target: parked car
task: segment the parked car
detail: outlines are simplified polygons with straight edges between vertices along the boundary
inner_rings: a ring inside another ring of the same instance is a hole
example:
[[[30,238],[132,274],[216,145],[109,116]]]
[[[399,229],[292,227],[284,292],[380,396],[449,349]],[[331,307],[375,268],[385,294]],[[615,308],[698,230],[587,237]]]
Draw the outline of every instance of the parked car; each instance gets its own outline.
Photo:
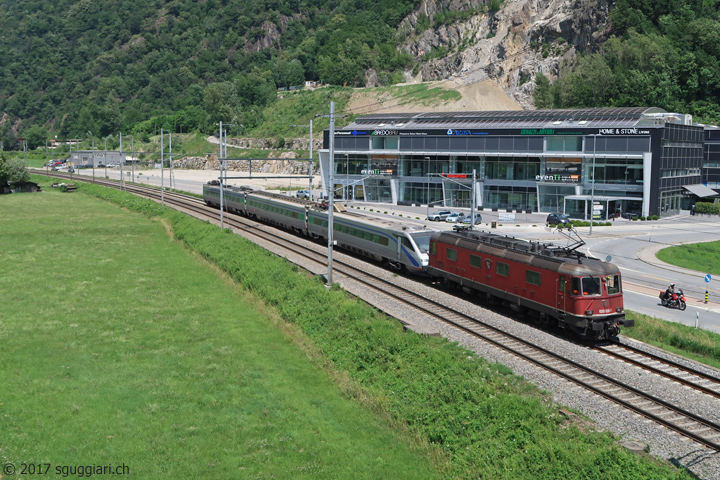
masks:
[[[100,163],[96,166],[99,168],[103,168],[106,166],[102,163]]]
[[[570,221],[565,215],[558,213],[552,213],[547,216],[546,222],[546,226],[555,226],[566,227],[571,225]]]
[[[433,221],[437,221],[437,222],[445,220],[449,215],[453,214],[453,212],[448,210],[442,210],[429,214],[426,220]]]
[[[465,214],[461,212],[459,213],[453,213],[445,218],[445,222],[450,223],[460,223],[464,220],[465,216]]]
[[[308,190],[298,190],[296,193],[296,197],[298,198],[302,198],[309,199],[310,197],[310,191]]]
[[[473,225],[477,225],[482,223],[482,215],[480,214],[475,214],[474,223],[471,216],[470,215],[466,216],[465,217],[462,221],[463,224],[467,224],[468,225],[472,223]]]

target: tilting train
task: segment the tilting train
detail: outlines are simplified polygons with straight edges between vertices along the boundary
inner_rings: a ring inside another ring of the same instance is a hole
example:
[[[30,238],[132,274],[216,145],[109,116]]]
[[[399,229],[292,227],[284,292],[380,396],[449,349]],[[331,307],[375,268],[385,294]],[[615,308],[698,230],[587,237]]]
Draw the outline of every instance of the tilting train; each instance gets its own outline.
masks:
[[[358,212],[348,212],[342,204],[335,204],[333,219],[333,238],[338,246],[345,249],[386,264],[393,268],[419,274],[425,274],[428,264],[428,251],[431,231],[416,223],[393,218],[378,217]],[[328,239],[328,204],[312,202],[307,200],[253,189],[246,187],[226,187],[223,191],[223,201],[224,209],[266,222],[317,239]],[[220,187],[217,180],[204,185],[203,198],[207,205],[220,207]]]
[[[634,320],[625,320],[621,275],[618,266],[587,257],[576,249],[585,243],[578,239],[575,245],[563,247],[459,228],[454,231],[433,233],[430,243],[430,262],[428,273],[436,280],[462,288],[465,292],[482,295],[491,303],[499,303],[521,313],[526,313],[543,324],[553,324],[571,331],[582,339],[603,340],[617,336],[620,325],[633,326]]]
[[[341,204],[335,204],[334,223],[334,239],[340,247],[396,268],[431,277],[445,284],[462,288],[465,292],[480,294],[491,303],[501,304],[521,313],[526,313],[543,324],[553,324],[571,331],[582,339],[600,340],[612,338],[618,334],[620,325],[631,326],[635,321],[625,319],[620,271],[615,265],[590,258],[576,250],[583,243],[580,239],[572,248],[534,242],[458,227],[453,231],[435,231],[413,222],[346,211]],[[328,204],[241,187],[226,187],[223,191],[223,204],[226,210],[263,221],[306,236],[328,241]],[[220,188],[217,180],[204,185],[203,197],[207,205],[220,207]]]

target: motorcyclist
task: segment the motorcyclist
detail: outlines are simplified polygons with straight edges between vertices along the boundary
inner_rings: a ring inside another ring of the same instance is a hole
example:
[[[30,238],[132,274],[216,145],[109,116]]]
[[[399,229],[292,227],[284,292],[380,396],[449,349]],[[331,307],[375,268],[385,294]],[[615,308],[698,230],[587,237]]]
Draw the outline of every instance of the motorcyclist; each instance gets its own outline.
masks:
[[[671,283],[665,292],[665,299],[668,300],[672,298],[672,296],[675,292],[675,283]]]

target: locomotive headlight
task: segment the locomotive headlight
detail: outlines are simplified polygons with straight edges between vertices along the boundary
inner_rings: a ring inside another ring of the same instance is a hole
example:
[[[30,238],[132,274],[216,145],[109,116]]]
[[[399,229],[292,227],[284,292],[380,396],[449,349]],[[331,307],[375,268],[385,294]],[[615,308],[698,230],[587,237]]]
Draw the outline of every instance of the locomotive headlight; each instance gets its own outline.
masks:
[[[623,308],[621,307],[617,307],[616,310],[617,313],[621,313],[623,310]]]
[[[586,310],[585,313],[586,316],[592,316],[593,314],[593,310]]]

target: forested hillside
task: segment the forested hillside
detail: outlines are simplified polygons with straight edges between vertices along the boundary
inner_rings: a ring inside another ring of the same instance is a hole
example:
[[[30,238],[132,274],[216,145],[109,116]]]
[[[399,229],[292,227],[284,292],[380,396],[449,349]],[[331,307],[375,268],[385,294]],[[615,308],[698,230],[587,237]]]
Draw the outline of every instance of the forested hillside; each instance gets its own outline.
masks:
[[[541,108],[620,106],[657,106],[672,111],[694,114],[696,120],[711,123],[720,123],[720,0],[618,0],[610,16],[617,35],[605,43],[598,52],[578,58],[578,62],[567,67],[552,85],[546,77],[538,75],[535,93],[536,107]]]
[[[418,0],[105,0],[0,0],[0,120],[5,148],[16,147],[15,134],[27,135],[30,126],[65,137],[85,137],[90,130],[96,137],[133,129],[141,122],[158,115],[174,115],[172,128],[186,131],[206,128],[220,119],[253,128],[261,120],[263,107],[275,100],[277,87],[302,84],[306,80],[317,80],[337,85],[364,85],[365,70],[374,68],[381,83],[399,79],[397,72],[409,65],[410,57],[395,50],[397,26]]]
[[[495,35],[492,25],[501,16],[513,25],[523,21],[517,12],[526,11],[528,22],[536,21],[529,2],[518,0],[426,0],[421,9],[417,0],[0,0],[0,138],[6,150],[19,149],[18,136],[27,137],[32,148],[53,134],[61,138],[99,138],[120,132],[148,135],[162,128],[176,132],[214,132],[219,120],[233,124],[234,135],[278,135],[284,119],[268,118],[278,100],[277,89],[313,80],[337,86],[363,86],[370,77],[381,86],[404,81],[404,72],[419,71],[417,62],[430,62],[439,55],[448,55],[443,75],[461,75],[467,65],[451,56],[467,49],[497,49],[497,57],[486,53],[471,56],[479,65],[488,58],[502,58],[508,47],[507,43],[486,47]],[[520,36],[506,36],[514,52],[532,51],[558,55],[559,75],[553,70],[550,80],[538,72],[537,64],[521,65],[519,86],[534,79],[536,107],[653,106],[693,114],[700,121],[720,123],[720,0],[620,0],[609,2],[568,4],[569,11],[594,18],[593,8],[611,8],[611,21],[591,54],[566,57],[560,32],[534,37],[529,24],[527,45],[518,44]],[[312,114],[324,111],[334,92],[329,89],[326,94],[296,102],[304,108],[285,123],[306,123]],[[419,38],[455,39],[456,44],[427,44],[430,50],[415,59],[398,46]],[[465,22],[466,37],[453,38],[446,24]],[[498,69],[496,73],[509,79],[519,73]],[[489,34],[477,36],[484,24]],[[575,44],[576,51],[583,53],[588,49]]]

